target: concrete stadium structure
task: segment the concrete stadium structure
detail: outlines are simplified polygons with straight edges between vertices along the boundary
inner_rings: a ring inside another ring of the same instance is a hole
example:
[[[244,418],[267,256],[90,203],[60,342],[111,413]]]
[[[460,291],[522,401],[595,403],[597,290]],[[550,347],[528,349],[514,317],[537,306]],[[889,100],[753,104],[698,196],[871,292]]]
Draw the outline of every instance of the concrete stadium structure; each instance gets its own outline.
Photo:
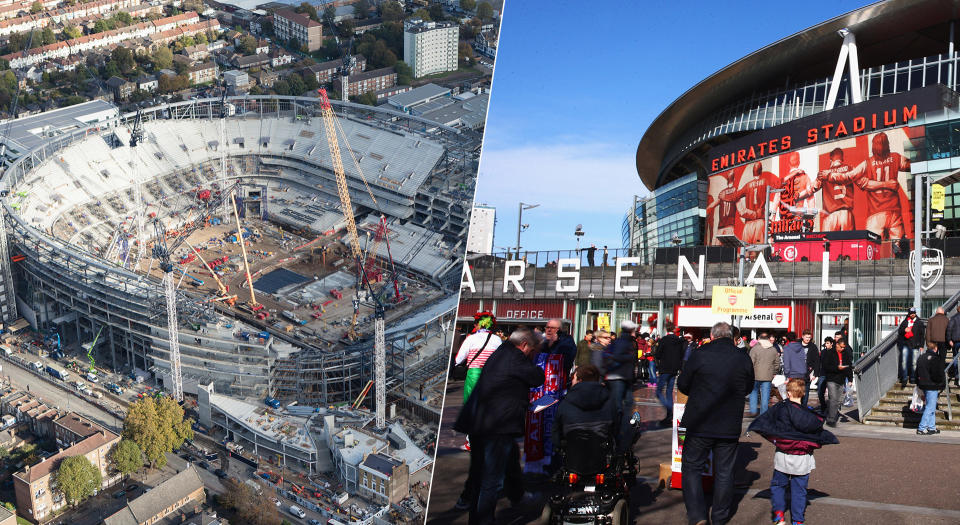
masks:
[[[108,363],[116,370],[147,369],[162,383],[170,368],[164,304],[158,280],[120,265],[105,256],[118,248],[118,235],[137,220],[136,186],[140,185],[143,203],[169,225],[175,225],[177,215],[190,209],[195,189],[239,182],[241,215],[261,216],[318,234],[343,226],[340,203],[317,98],[265,96],[219,99],[196,100],[143,109],[144,140],[136,149],[128,146],[135,113],[43,138],[10,163],[1,182],[7,235],[0,237],[0,256],[16,260],[0,281],[0,310],[6,323],[23,315],[36,330],[59,332],[64,344],[89,342],[100,331]],[[405,276],[442,291],[459,277],[459,263],[450,255],[463,252],[481,135],[384,109],[334,101],[342,129],[378,203],[390,223],[409,235],[396,241],[403,257],[397,261]],[[180,290],[180,344],[185,391],[195,392],[198,384],[214,383],[217,392],[243,397],[271,395],[309,405],[353,400],[373,374],[372,341],[323,349],[275,329],[265,343],[235,339],[234,330],[255,328],[195,294]],[[443,352],[425,352],[423,346],[444,346],[453,306],[443,312],[440,303],[406,333],[388,333],[388,378],[393,387],[409,380],[425,381],[446,367]],[[357,221],[377,210],[346,151],[344,166]],[[306,203],[272,198],[282,190],[309,198]],[[221,155],[226,148],[226,178],[221,175]]]

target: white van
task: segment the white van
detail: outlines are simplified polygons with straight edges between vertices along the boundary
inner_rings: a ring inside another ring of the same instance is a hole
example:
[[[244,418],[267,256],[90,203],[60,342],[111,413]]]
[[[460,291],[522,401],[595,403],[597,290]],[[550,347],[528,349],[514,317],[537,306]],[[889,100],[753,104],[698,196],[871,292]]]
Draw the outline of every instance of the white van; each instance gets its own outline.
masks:
[[[33,367],[34,368],[39,371],[43,369],[43,363],[39,360],[32,363],[31,364]]]
[[[304,511],[295,505],[291,505],[289,508],[289,512],[293,515],[298,517],[299,518],[305,518],[306,515]]]

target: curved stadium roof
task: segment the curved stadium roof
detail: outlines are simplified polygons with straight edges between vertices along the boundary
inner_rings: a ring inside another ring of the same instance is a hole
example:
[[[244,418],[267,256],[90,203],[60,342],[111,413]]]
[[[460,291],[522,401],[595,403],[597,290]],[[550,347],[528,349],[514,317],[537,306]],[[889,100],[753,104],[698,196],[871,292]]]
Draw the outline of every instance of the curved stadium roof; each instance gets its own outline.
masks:
[[[750,132],[720,135],[690,146],[682,154],[666,160],[667,150],[688,131],[720,110],[755,93],[832,76],[842,41],[837,31],[846,28],[855,33],[861,70],[871,67],[948,52],[951,19],[960,18],[960,0],[886,0],[855,10],[799,32],[765,47],[725,67],[686,91],[661,113],[646,130],[637,148],[636,165],[639,177],[648,189],[653,189],[680,176],[696,171],[706,172],[701,162],[712,147],[728,142]],[[955,32],[960,37],[960,23]]]

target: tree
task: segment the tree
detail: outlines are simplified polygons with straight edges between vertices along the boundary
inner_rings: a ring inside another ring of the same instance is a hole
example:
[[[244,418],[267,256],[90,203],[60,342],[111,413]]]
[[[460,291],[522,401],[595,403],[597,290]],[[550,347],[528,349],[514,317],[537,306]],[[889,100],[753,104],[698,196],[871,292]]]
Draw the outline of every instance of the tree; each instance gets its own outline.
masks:
[[[144,454],[152,467],[162,468],[166,462],[165,454],[181,446],[185,439],[193,439],[192,420],[184,418],[183,409],[171,398],[145,398],[131,405],[124,421],[123,437],[134,441]]]
[[[302,80],[304,84],[304,88],[306,92],[314,92],[320,87],[315,74],[308,70],[303,70],[301,74],[302,76]]]
[[[329,26],[335,23],[336,14],[336,10],[333,6],[329,6],[324,9],[322,20],[324,24]]]
[[[445,16],[442,5],[438,3],[430,4],[429,10],[428,10],[432,19],[435,21],[443,21],[445,18]]]
[[[126,476],[140,469],[143,465],[142,453],[139,447],[134,441],[127,439],[123,439],[110,450],[109,457],[113,468],[124,476]]]
[[[273,86],[273,90],[276,94],[281,95],[290,95],[290,87],[288,83],[285,79],[281,79],[276,81]]]
[[[153,63],[156,69],[167,69],[172,67],[173,57],[172,51],[167,47],[160,47],[153,53],[152,57]]]
[[[355,97],[351,97],[355,102],[367,105],[376,106],[377,100],[375,93],[371,91],[367,92]]]
[[[300,50],[302,46],[301,45],[300,41],[297,37],[293,37],[289,39],[288,44],[289,47],[295,50]]]
[[[63,33],[66,38],[70,39],[74,38],[78,38],[82,35],[82,31],[78,27],[74,26],[69,26],[63,29]]]
[[[47,27],[42,30],[41,35],[41,41],[43,45],[47,45],[52,44],[56,42],[56,37],[51,27]]]
[[[208,43],[208,39],[206,35],[207,34],[200,32],[202,33],[199,33],[194,37],[197,44],[206,44]]]
[[[127,25],[131,24],[133,20],[131,15],[128,13],[123,11],[119,11],[113,18],[118,22],[122,23],[123,25]],[[115,24],[115,28],[116,26],[119,24]]]
[[[397,61],[394,66],[395,71],[397,74],[397,83],[401,85],[408,85],[412,83],[413,79],[413,71],[407,63],[403,61]]]
[[[87,498],[100,488],[102,481],[101,471],[89,461],[85,455],[69,456],[62,460],[55,475],[57,490],[64,495],[70,505],[75,505]]]
[[[271,18],[265,18],[261,20],[260,26],[262,33],[267,36],[273,36],[274,32],[274,24]]]
[[[401,5],[395,1],[391,0],[380,5],[380,15],[384,22],[399,22],[403,20],[404,16],[404,11]]]
[[[460,41],[458,45],[459,65],[469,65],[473,64],[475,57],[473,50],[470,44],[463,41]]]
[[[235,510],[237,521],[241,523],[248,523],[258,525],[277,525],[280,521],[276,506],[265,494],[256,494],[246,485],[233,478],[225,478],[222,483],[225,489],[223,493],[216,496],[218,503],[226,508]]]
[[[257,40],[251,35],[247,34],[242,37],[238,46],[237,46],[239,51],[246,55],[252,54],[256,51],[257,45]]]
[[[492,18],[493,14],[493,8],[489,3],[485,2],[480,2],[477,7],[477,16],[483,20],[488,20]]]
[[[476,0],[460,0],[460,6],[463,10],[468,11],[473,11],[476,7]]]
[[[307,2],[302,2],[298,7],[294,9],[296,12],[308,15],[310,19],[319,22],[320,20],[319,16],[315,7]]]
[[[300,96],[305,92],[306,88],[305,83],[300,75],[292,74],[287,77],[287,83],[289,87],[289,95]]]
[[[363,19],[367,18],[370,8],[370,4],[368,0],[359,0],[353,4],[353,8],[354,14],[358,19]]]
[[[337,30],[341,38],[348,38],[354,32],[355,24],[352,19],[346,19],[337,24]]]
[[[36,0],[31,4],[30,11],[33,15],[34,14],[38,13],[44,10],[43,2],[42,4],[39,0]]]
[[[418,18],[425,21],[431,21],[432,19],[428,10],[423,8],[420,8],[414,11],[411,18]]]
[[[187,11],[193,11],[199,13],[204,10],[204,6],[202,0],[184,0],[183,4],[183,8]]]
[[[135,67],[135,61],[132,52],[128,49],[118,45],[111,53],[111,58],[117,65],[123,73],[126,73]]]

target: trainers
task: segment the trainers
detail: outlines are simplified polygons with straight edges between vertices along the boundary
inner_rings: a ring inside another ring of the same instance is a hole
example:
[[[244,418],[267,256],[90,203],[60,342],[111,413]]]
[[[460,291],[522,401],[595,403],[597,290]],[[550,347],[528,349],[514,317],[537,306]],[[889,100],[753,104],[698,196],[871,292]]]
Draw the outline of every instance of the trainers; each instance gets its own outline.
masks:
[[[784,511],[775,511],[773,517],[772,521],[774,525],[786,525]]]
[[[461,497],[459,497],[454,507],[457,510],[469,510],[471,506],[470,503],[465,500]]]
[[[804,522],[802,521],[792,521],[792,525],[804,525]]]
[[[459,447],[460,450],[465,451],[470,451],[470,446],[469,441],[465,441],[464,444]]]
[[[927,434],[930,435],[935,434],[939,434],[941,430],[934,428],[927,430]]]

